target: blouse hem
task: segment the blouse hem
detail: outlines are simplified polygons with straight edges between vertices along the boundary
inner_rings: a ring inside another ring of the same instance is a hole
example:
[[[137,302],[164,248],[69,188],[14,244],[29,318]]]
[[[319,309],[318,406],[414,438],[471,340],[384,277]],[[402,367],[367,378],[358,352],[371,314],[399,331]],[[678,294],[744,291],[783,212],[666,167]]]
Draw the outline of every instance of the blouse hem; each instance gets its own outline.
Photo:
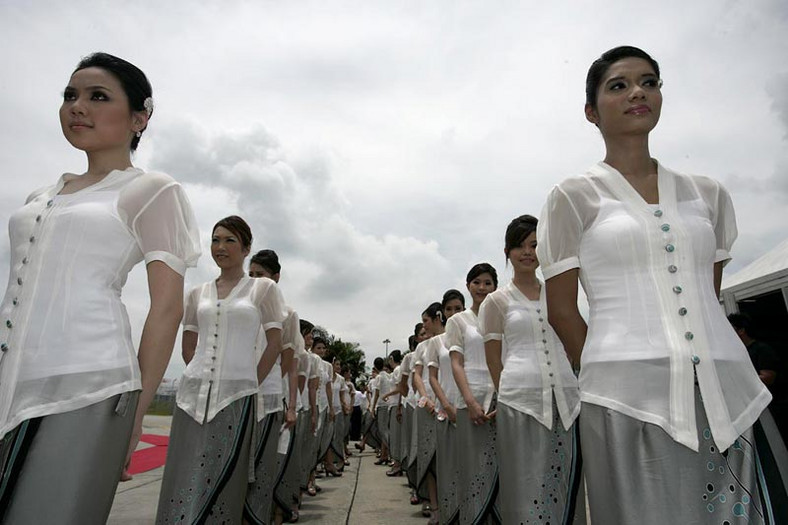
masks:
[[[542,266],[542,272],[545,279],[546,280],[565,272],[580,267],[580,262],[579,257],[573,256],[553,263],[548,266]]]
[[[190,408],[188,409],[180,402],[176,401],[177,406],[193,419],[196,422],[200,425],[211,422],[218,413],[219,412],[234,402],[247,396],[256,395],[257,388],[246,391],[242,391],[224,400],[212,411],[209,410],[204,416],[204,421],[200,421],[196,418],[196,414],[194,410]]]
[[[154,261],[161,261],[181,276],[184,276],[188,265],[182,259],[171,253],[163,251],[152,251],[145,254],[144,258],[146,266]]]

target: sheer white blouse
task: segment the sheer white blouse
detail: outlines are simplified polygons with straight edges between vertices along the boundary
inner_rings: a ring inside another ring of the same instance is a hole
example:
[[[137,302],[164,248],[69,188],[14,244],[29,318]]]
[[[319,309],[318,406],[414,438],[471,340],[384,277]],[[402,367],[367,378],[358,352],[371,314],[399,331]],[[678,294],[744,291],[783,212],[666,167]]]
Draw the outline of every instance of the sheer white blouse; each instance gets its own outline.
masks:
[[[257,420],[262,420],[266,415],[284,410],[284,400],[289,396],[288,376],[282,368],[282,360],[280,355],[269,373],[260,384],[258,388],[257,405]],[[298,314],[290,307],[286,307],[287,316],[282,325],[282,351],[293,349],[295,358],[297,358],[296,350],[300,339],[302,352],[303,350],[303,339],[300,335]],[[265,331],[261,328],[255,346],[258,362],[267,346]]]
[[[531,416],[548,429],[552,429],[553,415],[553,395],[564,429],[569,429],[580,411],[580,400],[577,381],[565,352],[563,346],[548,321],[544,286],[541,287],[540,300],[531,301],[510,281],[507,285],[489,294],[482,303],[479,314],[479,329],[484,341],[497,340],[504,341],[507,349],[499,382],[498,402]]]
[[[458,400],[461,396],[459,390],[454,379],[451,365],[450,352],[448,346],[448,339],[445,332],[432,338],[436,340],[427,350],[426,357],[428,367],[438,368],[438,381],[442,389],[447,400],[452,406],[457,407]]]
[[[412,390],[412,375],[415,352],[408,352],[403,358],[401,365],[402,375],[407,377],[407,385],[408,391],[407,395],[403,396],[403,404],[406,404],[411,407],[415,407],[417,403],[417,398]]]
[[[414,353],[414,357],[412,363],[414,372],[416,366],[422,365],[422,372],[421,377],[424,384],[424,388],[429,399],[434,401],[434,393],[430,384],[429,379],[428,363],[427,354],[431,346],[434,342],[435,337],[432,337],[418,344]],[[417,391],[416,396],[421,397]]]
[[[470,308],[451,317],[447,320],[446,329],[447,344],[450,353],[456,352],[464,356],[464,368],[467,381],[474,399],[481,404],[486,404],[494,388],[487,365],[483,339],[479,331],[478,317]],[[466,408],[467,404],[460,393],[456,404],[458,408]]]
[[[200,254],[199,231],[189,202],[181,186],[167,175],[130,168],[110,172],[103,180],[72,194],[58,195],[67,181],[77,179],[77,175],[66,174],[54,185],[35,191],[9,221],[10,247],[10,273],[5,295],[0,308],[0,437],[27,419],[74,410],[96,403],[119,393],[141,389],[139,365],[131,339],[128,315],[121,299],[121,290],[132,267],[141,261],[161,261],[183,276],[188,266],[194,266]]]
[[[218,299],[216,284],[212,281],[196,287],[189,292],[185,300],[184,331],[198,332],[198,343],[193,357],[185,369],[176,397],[177,405],[197,422],[211,421],[219,411],[236,400],[258,392],[257,370],[258,358],[255,346],[259,330],[280,329],[287,314],[284,300],[279,289],[272,280],[265,278],[254,279],[244,276],[224,299]]]
[[[331,364],[323,360],[320,356],[313,354],[316,359],[315,363],[318,368],[318,372],[319,384],[317,394],[317,404],[320,410],[321,411],[328,408],[329,405],[326,390],[326,384],[331,383],[333,372],[333,368]]]
[[[679,174],[658,165],[659,205],[649,205],[616,169],[599,162],[584,175],[565,180],[551,191],[538,227],[538,254],[546,279],[576,267],[590,304],[590,313],[579,381],[582,401],[610,408],[637,419],[660,426],[676,441],[694,450],[699,450],[694,407],[694,384],[696,376],[713,437],[720,450],[726,450],[757,418],[772,398],[752,367],[745,348],[726,319],[714,291],[713,265],[730,259],[729,251],[737,235],[734,211],[729,194],[717,181],[704,177]]]

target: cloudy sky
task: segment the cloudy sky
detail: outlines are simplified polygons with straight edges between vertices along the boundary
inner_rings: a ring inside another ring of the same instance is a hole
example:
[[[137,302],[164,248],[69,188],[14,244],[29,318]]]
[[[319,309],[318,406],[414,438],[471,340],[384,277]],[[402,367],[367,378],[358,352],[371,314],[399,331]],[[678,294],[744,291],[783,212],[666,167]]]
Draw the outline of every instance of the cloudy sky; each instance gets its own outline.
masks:
[[[474,262],[491,261],[506,280],[502,250],[504,228],[513,216],[539,213],[548,188],[567,176],[579,173],[604,156],[602,140],[583,115],[585,72],[592,61],[609,47],[628,43],[648,50],[660,63],[665,83],[662,119],[652,136],[652,155],[676,170],[710,175],[726,183],[736,203],[740,234],[728,271],[733,273],[786,238],[788,215],[788,6],[783,0],[720,1],[476,2],[455,1],[275,2],[138,1],[134,2],[24,2],[0,0],[0,116],[0,163],[3,167],[0,218],[3,224],[33,189],[53,183],[63,171],[82,173],[86,159],[62,138],[57,115],[62,90],[80,57],[100,49],[130,60],[146,72],[153,84],[156,110],[134,162],[142,168],[167,172],[184,184],[199,220],[206,254],[186,278],[189,287],[218,275],[208,252],[210,228],[219,218],[237,212],[252,224],[255,249],[275,248],[283,262],[282,292],[302,316],[365,348],[368,361],[384,352],[383,338],[402,348],[421,311],[450,287],[463,288],[465,273]],[[148,307],[143,267],[137,267],[123,292],[137,335]],[[8,274],[8,239],[0,239],[0,274]],[[167,374],[176,377],[183,369],[177,349]]]

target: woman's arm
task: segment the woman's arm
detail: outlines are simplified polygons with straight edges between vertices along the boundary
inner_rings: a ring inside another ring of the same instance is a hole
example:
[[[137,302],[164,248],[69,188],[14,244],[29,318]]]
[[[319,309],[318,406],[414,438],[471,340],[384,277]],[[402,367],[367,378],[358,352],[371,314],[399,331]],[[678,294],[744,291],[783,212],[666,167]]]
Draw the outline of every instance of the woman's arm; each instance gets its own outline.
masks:
[[[714,264],[713,272],[714,278],[714,286],[716,297],[719,298],[721,290],[721,284],[723,273],[723,262],[718,262]]]
[[[137,445],[142,432],[143,417],[154,397],[170,359],[174,345],[179,324],[183,316],[183,277],[161,261],[151,261],[147,266],[148,285],[151,304],[142,333],[138,355],[141,376],[142,390],[137,405],[133,430],[126,458],[122,480],[132,479],[127,470],[131,457]]]
[[[310,408],[310,416],[312,429],[311,430],[313,434],[316,430],[317,420],[317,390],[319,386],[319,378],[312,378],[308,380],[308,396]]]
[[[464,369],[464,355],[457,351],[450,352],[453,376],[468,409],[469,418],[476,424],[481,423],[488,419],[482,408],[473,395],[467,380],[467,376]]]
[[[326,392],[328,399],[328,407],[329,417],[330,421],[334,421],[335,417],[333,407],[333,392],[332,383],[329,381],[327,381],[325,387]]]
[[[492,339],[484,342],[484,344],[486,361],[493,383],[496,392],[499,391],[500,376],[503,369],[502,358],[502,341],[497,339]]]
[[[546,294],[548,314],[548,320],[562,342],[568,357],[573,366],[579,366],[582,349],[584,345],[587,333],[587,324],[580,314],[577,304],[579,270],[575,268],[562,273],[551,278],[546,281]]]
[[[257,365],[257,374],[258,384],[262,383],[273,367],[277,358],[282,351],[281,328],[271,328],[265,331],[266,343],[266,347]]]
[[[288,396],[288,401],[284,427],[285,429],[292,428],[296,422],[296,414],[295,410],[296,404],[298,373],[297,368],[298,360],[294,358],[294,348],[289,348],[282,351],[282,374],[288,376],[288,385],[289,389]]]
[[[438,377],[438,368],[433,366],[428,367],[430,384],[437,398],[446,412],[451,422],[456,422],[456,408],[453,404],[449,402],[440,384]]]
[[[195,353],[198,341],[198,333],[190,330],[182,332],[182,358],[187,366],[193,358]]]

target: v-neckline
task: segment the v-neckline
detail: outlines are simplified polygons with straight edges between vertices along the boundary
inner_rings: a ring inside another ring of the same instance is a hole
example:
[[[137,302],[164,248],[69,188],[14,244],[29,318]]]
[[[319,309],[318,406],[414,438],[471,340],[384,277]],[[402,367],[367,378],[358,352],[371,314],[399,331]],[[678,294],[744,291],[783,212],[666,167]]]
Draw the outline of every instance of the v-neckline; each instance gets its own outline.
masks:
[[[675,199],[675,194],[672,177],[661,165],[656,159],[653,159],[657,166],[657,179],[658,203],[649,203],[643,197],[625,177],[622,173],[612,166],[602,161],[592,168],[592,171],[601,177],[608,185],[610,190],[623,202],[642,210],[652,210],[655,206],[659,208],[666,206]]]
[[[223,298],[219,298],[218,287],[215,279],[212,281],[213,289],[217,301],[225,301],[234,297],[241,286],[241,285],[251,278],[244,274],[239,280],[233,287],[227,295]]]

